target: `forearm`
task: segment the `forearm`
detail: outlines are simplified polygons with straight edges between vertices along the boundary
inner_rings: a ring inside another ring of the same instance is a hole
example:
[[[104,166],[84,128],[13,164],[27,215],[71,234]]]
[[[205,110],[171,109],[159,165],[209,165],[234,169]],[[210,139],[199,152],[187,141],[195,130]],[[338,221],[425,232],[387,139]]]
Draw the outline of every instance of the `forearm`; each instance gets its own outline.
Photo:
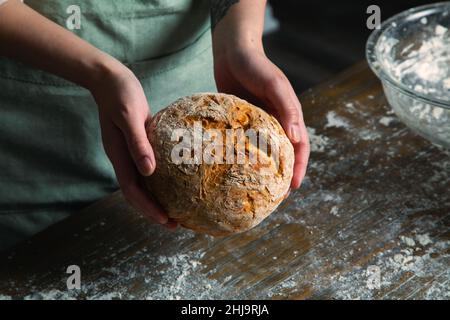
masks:
[[[72,33],[41,15],[19,1],[15,0],[10,0],[0,6],[0,56],[4,56],[54,74],[89,89],[104,75],[113,72],[120,67],[120,63],[110,56],[86,42]]]
[[[213,39],[214,49],[217,53],[222,52],[228,48],[234,48],[246,46],[251,46],[262,50],[262,37],[264,25],[264,16],[266,0],[211,0],[211,10],[213,29]]]

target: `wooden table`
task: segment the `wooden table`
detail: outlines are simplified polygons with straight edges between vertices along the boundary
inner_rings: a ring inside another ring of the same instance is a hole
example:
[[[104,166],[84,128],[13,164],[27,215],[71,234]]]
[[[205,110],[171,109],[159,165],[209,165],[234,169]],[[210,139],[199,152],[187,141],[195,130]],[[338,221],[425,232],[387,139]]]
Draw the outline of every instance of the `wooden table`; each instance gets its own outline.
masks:
[[[262,225],[244,234],[218,239],[181,230],[173,233],[149,224],[126,205],[118,192],[47,230],[1,257],[0,292],[3,298],[137,298],[141,299],[218,298],[243,299],[252,298],[275,299],[363,299],[450,298],[450,154],[413,133],[397,120],[388,107],[379,83],[365,64],[359,64],[301,96],[313,146],[308,176],[301,189],[293,193]],[[79,265],[82,275],[82,289],[68,291],[66,285],[68,265]]]

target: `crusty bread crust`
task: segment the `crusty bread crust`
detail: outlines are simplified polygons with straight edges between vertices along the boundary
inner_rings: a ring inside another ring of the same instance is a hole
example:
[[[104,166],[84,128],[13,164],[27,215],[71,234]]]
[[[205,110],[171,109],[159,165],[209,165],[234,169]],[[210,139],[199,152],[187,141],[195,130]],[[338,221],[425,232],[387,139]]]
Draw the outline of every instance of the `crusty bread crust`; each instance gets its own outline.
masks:
[[[203,93],[179,99],[155,115],[147,127],[147,134],[154,150],[157,165],[154,174],[145,180],[148,188],[151,193],[167,211],[169,216],[185,227],[195,231],[216,236],[224,236],[248,230],[257,225],[275,210],[289,190],[293,173],[294,155],[293,147],[282,128],[276,119],[261,109],[235,96],[215,93]],[[265,157],[265,165],[247,162],[243,164],[174,164],[171,159],[171,153],[178,141],[171,141],[173,130],[183,128],[193,133],[193,121],[201,121],[203,129],[217,129],[224,133],[226,129],[244,128],[242,129],[266,130],[279,152],[279,161],[275,163],[270,152],[262,152],[257,147],[247,143],[245,147],[247,154],[250,148],[256,149],[258,156]]]

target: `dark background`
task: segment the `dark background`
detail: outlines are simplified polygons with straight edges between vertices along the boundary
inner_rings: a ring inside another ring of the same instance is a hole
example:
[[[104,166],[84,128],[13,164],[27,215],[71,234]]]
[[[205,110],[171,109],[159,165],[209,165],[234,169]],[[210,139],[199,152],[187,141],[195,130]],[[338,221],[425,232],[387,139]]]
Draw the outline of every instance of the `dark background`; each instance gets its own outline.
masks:
[[[264,41],[267,55],[284,71],[291,81],[297,93],[301,92],[325,80],[332,75],[365,58],[365,43],[371,32],[365,25],[368,17],[367,8],[371,5],[378,5],[381,10],[381,20],[384,21],[393,15],[402,11],[416,6],[433,3],[434,1],[401,0],[379,1],[314,0],[268,0],[275,18],[280,26],[276,31],[270,32],[264,36]]]

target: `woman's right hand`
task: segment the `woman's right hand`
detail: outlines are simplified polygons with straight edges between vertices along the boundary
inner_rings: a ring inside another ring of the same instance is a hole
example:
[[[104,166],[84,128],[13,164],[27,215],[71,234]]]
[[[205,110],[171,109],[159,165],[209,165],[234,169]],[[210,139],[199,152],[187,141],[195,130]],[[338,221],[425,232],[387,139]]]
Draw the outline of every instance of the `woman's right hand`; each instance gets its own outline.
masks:
[[[148,176],[155,170],[155,161],[152,149],[146,135],[145,125],[150,119],[148,103],[140,83],[131,71],[118,61],[59,25],[41,15],[20,1],[7,1],[0,10],[0,55],[19,61],[59,76],[86,88],[92,93],[98,105],[104,148],[113,165],[119,183],[126,199],[138,210],[153,220],[170,228],[176,227],[176,223],[170,220],[161,208],[150,198],[140,182],[142,175]]]
[[[155,170],[155,159],[153,151],[146,134],[146,125],[151,119],[147,100],[140,82],[130,70],[118,62],[115,67],[109,70],[100,82],[99,81],[90,89],[98,105],[103,144],[107,155],[111,161],[124,196],[129,203],[143,214],[152,220],[169,228],[176,228],[177,223],[169,219],[167,215],[158,204],[151,199],[142,184],[142,176],[150,176]]]

